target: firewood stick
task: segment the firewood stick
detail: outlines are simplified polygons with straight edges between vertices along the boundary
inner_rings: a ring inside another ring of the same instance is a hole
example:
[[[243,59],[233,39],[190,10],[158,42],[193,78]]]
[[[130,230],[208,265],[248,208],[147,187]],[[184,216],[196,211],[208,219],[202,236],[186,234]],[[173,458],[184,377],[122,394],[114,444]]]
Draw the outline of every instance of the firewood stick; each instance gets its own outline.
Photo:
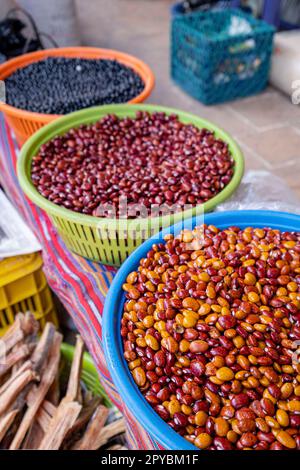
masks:
[[[83,401],[83,393],[81,385],[81,380],[79,376],[78,388],[77,399],[77,400],[79,403],[83,405],[84,404]]]
[[[26,403],[26,398],[28,394],[32,388],[34,384],[34,382],[30,382],[30,383],[26,385],[22,391],[20,393],[10,408],[13,409],[17,409],[20,411],[23,409]]]
[[[38,341],[38,337],[37,334],[39,330],[39,323],[30,312],[25,313],[24,323],[22,328],[26,335],[24,339],[21,344],[27,345],[30,351],[30,355],[36,346]],[[25,360],[21,359],[13,365],[12,370],[12,374],[16,373],[19,368],[20,368],[24,361]],[[12,352],[13,351],[17,350],[20,345],[20,342],[13,348]]]
[[[45,331],[44,331],[38,344],[33,344],[32,341],[36,341],[36,334],[39,328],[38,322],[34,318],[32,314],[28,313],[27,316],[27,333],[29,332],[33,333],[26,337],[26,341],[31,341],[30,346],[35,350],[30,359],[31,360],[31,367],[34,368],[36,373],[40,373],[47,359],[47,355],[49,354],[49,349],[51,345],[55,331],[55,327],[51,324],[46,324]],[[32,383],[25,387],[18,397],[14,405],[14,408],[22,409],[26,402],[26,398],[32,387]],[[33,359],[35,364],[32,364]]]
[[[74,401],[78,400],[79,391],[80,387],[80,380],[82,365],[82,360],[84,349],[84,344],[82,338],[78,335],[76,339],[76,343],[74,355],[70,374],[67,388],[66,397],[69,401]]]
[[[13,402],[9,407],[7,411],[17,411],[19,412],[23,410],[24,406],[26,403],[26,397],[31,389],[33,385],[33,382],[30,382],[30,383],[26,385]],[[16,427],[15,427],[15,431],[12,434],[10,441],[11,442],[21,422],[21,419],[18,415],[18,423]],[[14,425],[15,426],[15,422]]]
[[[10,447],[10,450],[14,450],[19,449],[28,430],[51,385],[57,373],[60,359],[60,348],[63,336],[55,332],[52,345],[49,354],[49,359],[46,367],[39,384],[31,393],[34,394],[34,399],[27,409],[20,426],[16,434]]]
[[[37,387],[32,387],[28,390],[25,389],[14,404],[13,407],[17,409],[22,409],[26,402],[28,406],[32,406],[35,402],[35,396],[37,392]],[[50,414],[44,409],[42,405],[38,410],[35,417],[37,422],[42,429],[43,433],[47,431],[51,420],[56,408],[52,409],[52,414]],[[24,441],[25,443],[26,438],[25,436]],[[23,444],[22,447],[23,449]]]
[[[57,408],[56,406],[55,406],[50,402],[46,399],[44,399],[41,406],[50,416],[53,416]],[[26,398],[26,401],[28,406],[32,406],[33,403],[35,403],[36,397],[36,393],[37,387],[33,387],[32,390],[30,390]]]
[[[24,340],[26,336],[31,335],[35,335],[38,329],[38,324],[34,317],[31,313],[26,313],[26,315],[20,313],[17,314],[14,322],[1,339],[5,346],[6,354],[15,346],[20,342]]]
[[[40,340],[37,345],[32,355],[31,360],[32,361],[34,370],[39,372],[41,369],[49,353],[49,350],[52,344],[55,331],[55,327],[52,323],[47,323],[41,336]]]
[[[30,360],[26,360],[28,361],[24,362],[20,369],[14,374],[12,374],[10,378],[5,382],[4,382],[0,388],[0,396],[23,372],[32,368],[32,365]]]
[[[8,431],[8,430],[12,424],[15,418],[19,412],[18,410],[14,410],[10,411],[0,419],[0,443]]]
[[[39,424],[35,421],[31,426],[23,442],[22,449],[25,450],[37,450],[44,436],[44,433],[42,429]]]
[[[93,398],[93,394],[90,390],[86,390],[83,394],[83,403],[86,407],[89,403]]]
[[[36,419],[39,424],[45,433],[47,431],[51,420],[56,410],[56,407],[51,403],[45,400],[39,409],[36,415]]]
[[[59,404],[60,400],[60,390],[59,375],[57,375],[53,383],[50,388],[48,393],[47,396],[48,401],[52,403],[55,407],[56,406]]]
[[[120,434],[123,434],[126,430],[125,422],[124,418],[122,418],[108,425],[103,428],[99,435],[96,435],[97,440],[96,438],[94,449],[98,449],[107,443],[111,438],[115,437]]]
[[[13,422],[7,431],[3,439],[2,438],[1,447],[3,449],[8,449],[13,437],[17,430],[21,420],[21,413],[18,413],[15,418]]]
[[[21,358],[20,360],[13,364],[11,368],[11,374],[15,374],[19,368],[20,368],[24,361]],[[15,353],[19,348],[20,347],[18,343],[12,350],[12,353]],[[24,344],[26,345],[25,341]],[[0,375],[1,377],[1,372]]]
[[[39,329],[39,324],[37,320],[35,319],[34,315],[30,312],[26,312],[24,318],[22,326],[22,328],[26,336],[31,335],[35,336],[38,333]]]
[[[48,430],[39,446],[39,450],[57,450],[60,448],[63,441],[68,431],[74,424],[81,410],[82,406],[75,402],[65,401],[67,400],[63,399],[51,421]]]
[[[98,397],[94,397],[86,406],[82,408],[81,412],[76,421],[74,425],[70,429],[67,434],[66,439],[67,440],[69,439],[86,425],[93,415],[95,411],[100,404],[101,399]],[[67,443],[70,444],[70,442]]]
[[[74,401],[78,394],[78,388],[80,385],[80,378],[83,350],[83,343],[80,337],[78,335],[77,339],[74,356],[68,383],[67,391],[66,395],[57,407],[55,412],[48,426],[48,429],[39,447],[42,450],[56,450],[60,448],[70,428],[72,428],[78,417],[82,408],[80,404]]]
[[[45,434],[48,431],[52,416],[47,413],[41,406],[36,415],[36,420],[38,424],[39,424]]]
[[[45,411],[51,416],[53,416],[56,410],[56,406],[55,406],[50,402],[48,400],[44,400],[44,401],[42,406]]]
[[[4,364],[0,364],[0,377],[1,377],[7,373],[13,366],[23,359],[24,359],[29,356],[29,355],[31,351],[30,347],[26,344],[19,345],[21,346],[16,345],[13,349],[11,353],[7,356]]]
[[[108,409],[101,404],[97,409],[90,421],[84,434],[83,437],[72,446],[72,450],[96,450],[100,448],[102,444],[107,442],[110,437],[123,432],[121,423],[118,420],[116,426],[113,422],[114,428],[109,428],[113,425],[111,425],[104,427],[106,421],[109,413]],[[103,433],[106,428],[110,429],[104,434]]]
[[[18,343],[24,339],[24,333],[22,329],[22,324],[23,316],[22,314],[18,314],[13,324],[2,337],[1,340],[4,345],[6,354]]]
[[[0,417],[5,411],[14,401],[19,394],[26,386],[28,384],[33,381],[37,378],[36,374],[31,370],[26,370],[18,376],[18,377],[0,396]]]
[[[116,451],[116,450],[120,451],[123,450],[121,451],[125,450],[125,451],[129,449],[127,448],[126,447],[119,444],[115,444],[117,445],[114,445],[110,447],[109,446],[106,450]]]

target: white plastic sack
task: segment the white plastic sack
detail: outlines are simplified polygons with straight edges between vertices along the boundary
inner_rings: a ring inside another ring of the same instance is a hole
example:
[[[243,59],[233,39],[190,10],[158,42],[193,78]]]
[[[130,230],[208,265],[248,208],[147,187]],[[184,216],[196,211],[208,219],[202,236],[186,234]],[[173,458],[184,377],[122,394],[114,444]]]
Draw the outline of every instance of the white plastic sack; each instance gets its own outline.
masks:
[[[27,254],[39,251],[42,249],[38,241],[34,235],[24,222],[15,209],[6,197],[4,193],[0,190],[0,259],[8,257]]]
[[[300,35],[300,31],[296,30],[297,31],[280,32],[275,35],[274,44],[274,52],[272,58],[272,64],[270,76],[270,83],[275,87],[292,97],[295,93],[295,97],[299,96],[299,92],[296,91],[300,88],[299,82],[300,78],[300,54],[299,49]],[[299,104],[297,101],[295,104]]]
[[[279,211],[300,214],[300,200],[282,179],[272,173],[265,171],[248,171],[245,175],[240,186],[230,199],[217,207],[215,211],[249,210],[266,210]]]

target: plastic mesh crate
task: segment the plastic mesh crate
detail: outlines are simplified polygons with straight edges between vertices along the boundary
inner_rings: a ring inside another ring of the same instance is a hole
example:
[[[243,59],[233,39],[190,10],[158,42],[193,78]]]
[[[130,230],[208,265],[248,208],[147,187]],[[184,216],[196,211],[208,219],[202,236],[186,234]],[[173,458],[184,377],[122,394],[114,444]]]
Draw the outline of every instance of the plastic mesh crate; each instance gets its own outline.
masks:
[[[171,75],[174,81],[188,93],[205,104],[213,104],[248,96],[260,92],[266,87],[269,75],[273,43],[274,28],[261,20],[257,20],[252,16],[237,9],[222,10],[196,13],[176,16],[172,19],[171,38]]]
[[[39,322],[42,330],[47,321],[51,321],[57,326],[57,318],[52,296],[42,269],[43,262],[40,254],[29,254],[31,255],[18,256],[5,259],[0,261],[0,336],[4,334],[6,330],[14,321],[16,315],[20,312],[31,311]]]

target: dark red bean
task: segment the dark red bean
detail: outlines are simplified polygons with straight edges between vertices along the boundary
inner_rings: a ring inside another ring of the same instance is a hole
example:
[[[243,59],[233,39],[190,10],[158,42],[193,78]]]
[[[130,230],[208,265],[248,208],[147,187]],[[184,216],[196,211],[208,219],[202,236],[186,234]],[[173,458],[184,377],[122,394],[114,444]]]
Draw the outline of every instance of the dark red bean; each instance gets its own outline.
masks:
[[[244,393],[241,393],[235,396],[231,399],[231,403],[234,408],[238,410],[239,409],[245,407],[249,404],[249,399],[248,395]]]
[[[197,205],[209,200],[221,191],[230,181],[233,175],[233,161],[227,144],[216,138],[212,132],[206,129],[199,129],[191,124],[183,125],[175,115],[169,116],[163,113],[138,112],[136,118],[121,119],[111,115],[106,116],[96,123],[88,126],[84,125],[52,140],[43,146],[38,155],[33,158],[32,169],[32,181],[41,193],[50,200],[71,210],[101,217],[113,217],[117,215],[128,218],[145,217],[140,210],[136,211],[136,204],[143,204],[147,217],[150,213],[150,209],[157,210],[157,204],[164,214],[169,213],[172,206],[176,212],[186,204]],[[173,253],[169,264],[175,266],[186,254]],[[194,289],[196,285],[195,281],[189,280],[186,290]],[[127,198],[127,211],[124,216],[125,205],[119,201],[122,196]],[[207,147],[207,138],[212,145]],[[186,297],[179,294],[179,299]],[[65,201],[70,194],[75,197],[70,197]]]
[[[222,437],[215,437],[213,442],[216,449],[217,450],[225,451],[232,450],[233,450],[233,447],[231,443],[226,438]]]

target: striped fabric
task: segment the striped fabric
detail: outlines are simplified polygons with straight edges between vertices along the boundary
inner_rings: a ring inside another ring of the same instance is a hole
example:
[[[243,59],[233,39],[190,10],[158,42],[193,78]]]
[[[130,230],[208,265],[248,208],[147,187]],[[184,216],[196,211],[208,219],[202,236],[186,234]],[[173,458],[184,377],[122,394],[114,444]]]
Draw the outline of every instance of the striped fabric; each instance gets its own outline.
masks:
[[[47,277],[49,285],[59,298],[69,313],[83,338],[99,372],[101,380],[113,403],[126,415],[129,445],[131,449],[157,449],[161,448],[136,422],[131,412],[123,406],[119,395],[109,375],[105,362],[102,345],[102,315],[105,296],[116,271],[113,267],[106,266],[87,260],[68,251],[63,242],[57,234],[47,215],[25,198],[18,183],[16,175],[16,164],[18,152],[17,146],[12,133],[0,112],[0,182],[9,197],[34,232],[43,247],[44,271]]]

